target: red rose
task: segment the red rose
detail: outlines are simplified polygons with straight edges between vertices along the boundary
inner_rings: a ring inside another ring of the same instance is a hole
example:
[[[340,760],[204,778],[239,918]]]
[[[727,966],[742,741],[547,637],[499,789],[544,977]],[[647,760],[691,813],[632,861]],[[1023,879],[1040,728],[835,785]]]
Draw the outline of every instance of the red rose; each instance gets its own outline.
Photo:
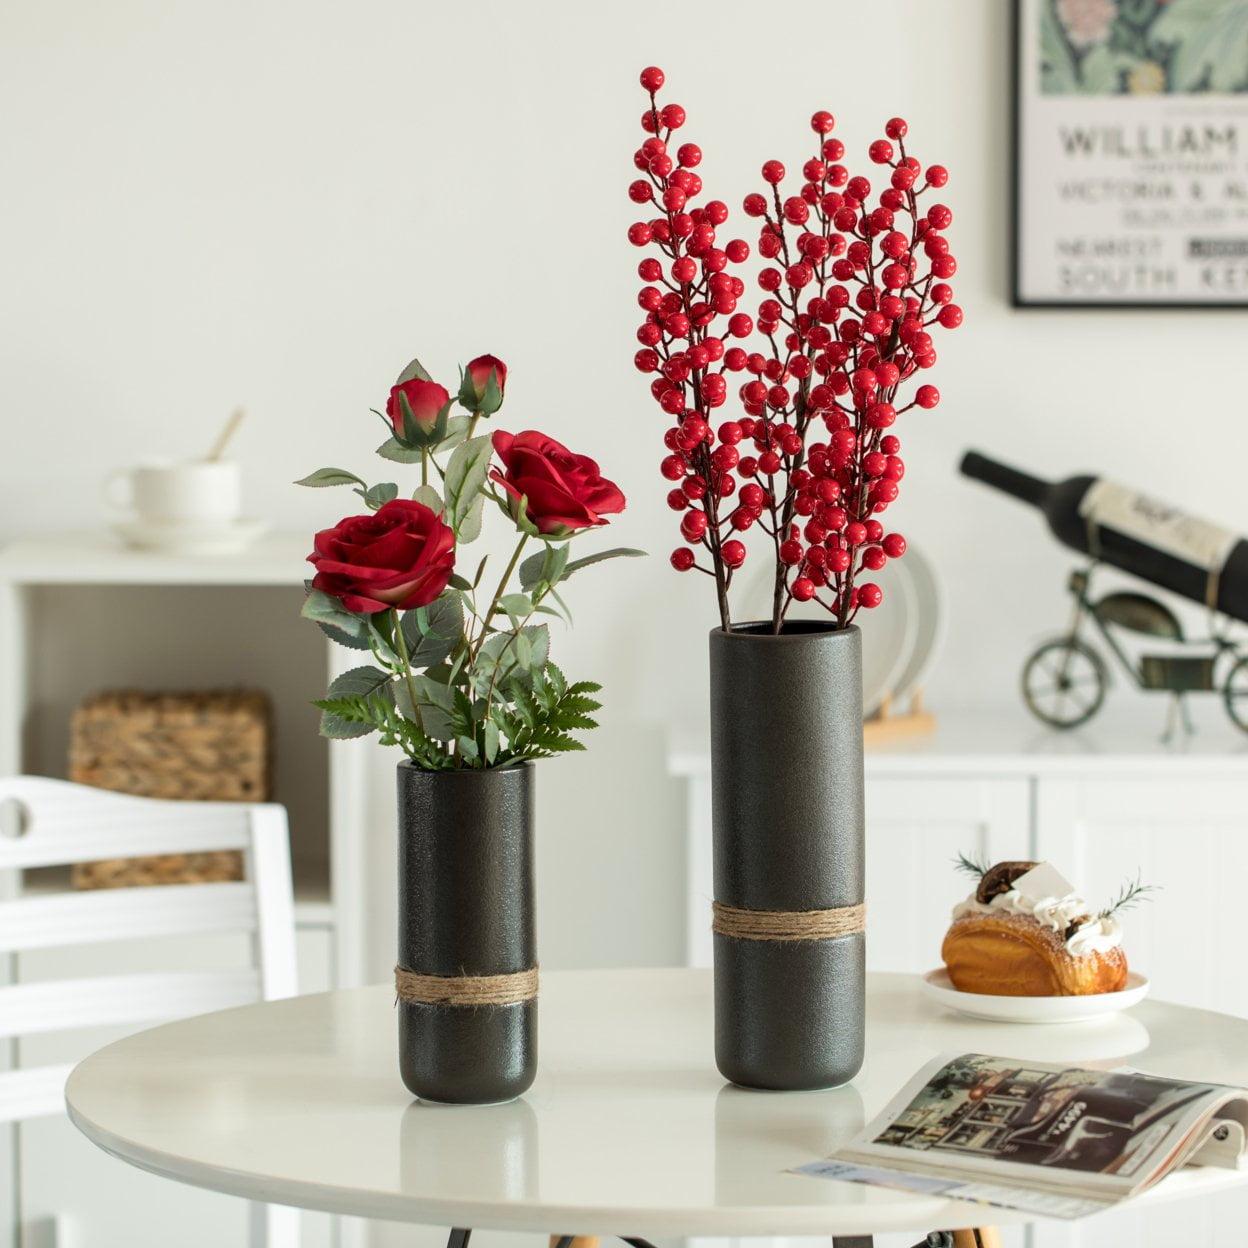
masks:
[[[466,371],[477,399],[483,399],[491,371],[496,374],[496,383],[501,395],[505,390],[507,367],[505,363],[492,355],[484,354],[470,361],[466,367]]]
[[[391,388],[386,407],[386,412],[398,437],[404,437],[404,422],[400,396],[405,397],[416,422],[426,433],[433,429],[440,410],[450,402],[450,395],[446,389],[436,383],[413,378]]]
[[[443,592],[454,569],[454,533],[430,507],[412,500],[394,499],[373,513],[344,518],[335,527],[316,534],[313,553],[307,559],[317,567],[313,587],[341,600],[347,611],[370,614],[392,608],[409,609],[429,604]]]
[[[506,471],[495,468],[490,475],[514,499],[527,498],[527,516],[541,533],[559,536],[606,523],[605,514],[621,512],[625,506],[625,497],[615,484],[603,478],[597,464],[590,458],[572,453],[559,442],[537,431],[527,431],[514,435],[501,431],[493,434],[493,445]]]

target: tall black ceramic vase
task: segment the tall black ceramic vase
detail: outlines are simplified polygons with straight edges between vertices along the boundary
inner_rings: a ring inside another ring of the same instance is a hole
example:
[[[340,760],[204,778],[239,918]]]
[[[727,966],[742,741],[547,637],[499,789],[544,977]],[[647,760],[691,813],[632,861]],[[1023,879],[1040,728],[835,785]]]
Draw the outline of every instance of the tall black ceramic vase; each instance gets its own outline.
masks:
[[[405,761],[398,766],[399,894],[398,991],[400,1073],[407,1088],[422,1100],[452,1104],[483,1104],[512,1100],[530,1087],[536,1072],[536,960],[533,887],[532,806],[533,770],[528,764],[499,770],[423,771]]]
[[[864,830],[861,645],[858,629],[835,630],[816,621],[797,621],[772,635],[770,623],[746,624],[710,635],[713,812],[715,1041],[718,1069],[732,1083],[760,1089],[801,1090],[840,1085],[855,1076],[864,1058]]]

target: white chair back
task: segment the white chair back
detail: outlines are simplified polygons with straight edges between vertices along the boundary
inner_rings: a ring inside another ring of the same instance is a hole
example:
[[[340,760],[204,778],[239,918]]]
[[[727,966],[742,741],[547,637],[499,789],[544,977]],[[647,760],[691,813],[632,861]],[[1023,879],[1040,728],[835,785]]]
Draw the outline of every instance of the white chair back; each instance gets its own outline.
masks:
[[[0,986],[0,1041],[67,1029],[134,1024],[138,1027],[247,1003],[290,996],[297,992],[293,903],[287,821],[279,805],[167,801],[127,796],[37,776],[0,779],[0,881],[17,871],[105,859],[230,850],[242,852],[245,878],[240,882],[169,885],[11,895],[0,903],[0,958],[34,950],[126,940],[224,932],[251,933],[253,965],[230,971],[145,972]],[[64,1087],[71,1065],[0,1071],[0,1125],[64,1112]],[[258,1207],[252,1223],[252,1243],[294,1242],[291,1212]]]

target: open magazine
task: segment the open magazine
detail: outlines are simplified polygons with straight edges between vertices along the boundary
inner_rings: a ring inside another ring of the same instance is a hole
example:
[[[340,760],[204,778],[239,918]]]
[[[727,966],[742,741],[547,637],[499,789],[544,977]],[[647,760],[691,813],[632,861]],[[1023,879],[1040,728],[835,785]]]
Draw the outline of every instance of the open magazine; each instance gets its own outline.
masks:
[[[799,1173],[952,1196],[1058,1217],[1076,1217],[1101,1210],[1141,1192],[1183,1165],[1241,1167],[1248,1129],[1248,1090],[1158,1077],[1129,1070],[1093,1070],[969,1053],[937,1058],[921,1070],[863,1132],[831,1158],[799,1167]]]

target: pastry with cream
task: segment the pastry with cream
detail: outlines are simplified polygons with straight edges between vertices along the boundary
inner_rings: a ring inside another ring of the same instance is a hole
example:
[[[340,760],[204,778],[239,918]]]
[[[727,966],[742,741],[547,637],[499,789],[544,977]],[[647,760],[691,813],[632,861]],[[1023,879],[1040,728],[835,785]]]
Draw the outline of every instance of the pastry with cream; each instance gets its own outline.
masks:
[[[1146,890],[1136,884],[1110,909],[1097,913],[1049,863],[1001,862],[982,872],[976,889],[953,909],[952,921],[942,945],[942,956],[954,987],[964,992],[1008,996],[1067,996],[1119,991],[1127,985],[1128,964],[1122,945],[1122,930],[1114,913]],[[963,860],[964,867],[980,868]]]

